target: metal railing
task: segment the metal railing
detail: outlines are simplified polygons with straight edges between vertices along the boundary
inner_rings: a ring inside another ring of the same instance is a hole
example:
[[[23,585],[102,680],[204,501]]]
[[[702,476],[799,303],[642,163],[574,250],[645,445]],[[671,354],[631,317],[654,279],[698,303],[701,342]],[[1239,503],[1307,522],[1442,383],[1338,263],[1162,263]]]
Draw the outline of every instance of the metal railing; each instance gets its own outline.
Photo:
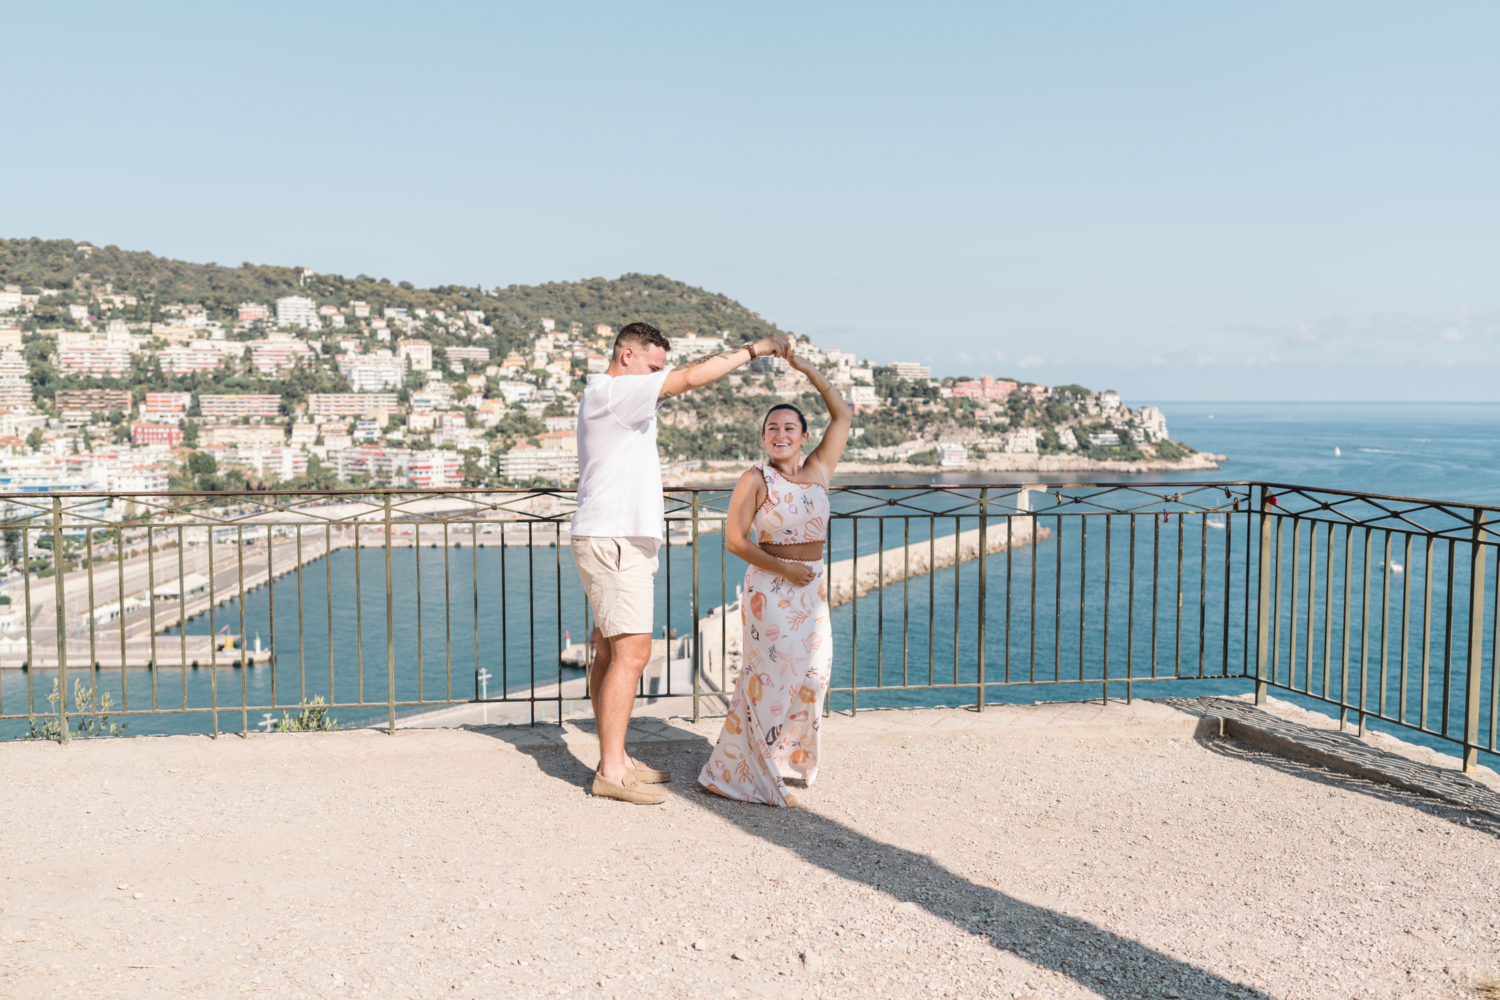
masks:
[[[829,710],[959,699],[981,708],[1008,687],[1093,684],[1106,700],[1149,680],[1249,680],[1260,702],[1274,688],[1329,703],[1363,729],[1372,718],[1460,745],[1466,768],[1497,748],[1496,619],[1500,563],[1490,570],[1496,508],[1264,483],[848,486],[835,489],[826,553],[836,650]],[[53,721],[59,738],[106,715],[156,731],[249,730],[323,702],[347,723],[397,723],[398,715],[469,702],[521,710],[532,724],[584,711],[590,618],[567,548],[573,492],[553,489],[306,492],[8,495],[0,533],[10,557],[32,567],[4,584],[12,603],[0,615],[0,727],[13,736]],[[723,547],[728,489],[669,489],[656,618],[665,631],[638,694],[646,698],[690,698],[693,715],[721,705],[739,667],[737,585],[745,567]]]

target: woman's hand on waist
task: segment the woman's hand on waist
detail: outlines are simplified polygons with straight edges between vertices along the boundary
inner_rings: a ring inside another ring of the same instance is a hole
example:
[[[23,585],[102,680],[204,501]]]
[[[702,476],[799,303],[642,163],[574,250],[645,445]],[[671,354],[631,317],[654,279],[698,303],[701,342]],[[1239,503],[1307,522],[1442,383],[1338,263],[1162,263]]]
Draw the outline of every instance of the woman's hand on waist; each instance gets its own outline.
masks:
[[[784,561],[780,575],[796,587],[806,587],[816,578],[816,567],[807,563],[788,561]]]

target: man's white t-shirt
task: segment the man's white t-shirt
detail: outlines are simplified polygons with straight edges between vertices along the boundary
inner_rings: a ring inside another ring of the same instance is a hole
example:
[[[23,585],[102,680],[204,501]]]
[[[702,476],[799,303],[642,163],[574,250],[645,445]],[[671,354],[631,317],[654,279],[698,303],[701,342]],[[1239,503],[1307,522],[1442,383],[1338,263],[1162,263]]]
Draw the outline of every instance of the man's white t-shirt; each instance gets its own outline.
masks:
[[[663,540],[664,498],[657,444],[657,408],[668,369],[651,374],[610,376],[603,374],[590,374],[581,398],[577,432],[579,467],[578,505],[570,524],[574,537],[634,537],[653,540],[659,548]]]

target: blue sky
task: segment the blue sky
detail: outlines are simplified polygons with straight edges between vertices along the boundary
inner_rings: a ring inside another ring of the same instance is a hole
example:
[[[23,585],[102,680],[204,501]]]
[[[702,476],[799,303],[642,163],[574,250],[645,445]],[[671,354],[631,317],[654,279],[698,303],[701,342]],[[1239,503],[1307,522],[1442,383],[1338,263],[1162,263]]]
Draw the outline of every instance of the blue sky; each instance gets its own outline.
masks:
[[[940,374],[988,372],[1117,389],[1136,399],[1500,399],[1500,100],[1500,7],[1492,3],[1077,3],[925,5],[478,4],[14,5],[7,13],[0,235],[82,238],[194,261],[300,263],[320,271],[490,285],[657,272],[732,295],[783,327],[884,360],[924,360]]]

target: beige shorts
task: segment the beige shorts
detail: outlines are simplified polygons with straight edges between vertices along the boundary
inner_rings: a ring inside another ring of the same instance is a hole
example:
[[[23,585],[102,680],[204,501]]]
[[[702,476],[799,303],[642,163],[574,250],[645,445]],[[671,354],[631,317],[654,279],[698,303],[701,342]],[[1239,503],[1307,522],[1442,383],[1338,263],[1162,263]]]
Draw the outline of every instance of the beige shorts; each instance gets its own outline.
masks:
[[[628,537],[589,537],[573,536],[571,546],[574,560],[601,635],[607,639],[621,634],[653,632],[654,577],[658,567],[657,549],[654,540]]]

